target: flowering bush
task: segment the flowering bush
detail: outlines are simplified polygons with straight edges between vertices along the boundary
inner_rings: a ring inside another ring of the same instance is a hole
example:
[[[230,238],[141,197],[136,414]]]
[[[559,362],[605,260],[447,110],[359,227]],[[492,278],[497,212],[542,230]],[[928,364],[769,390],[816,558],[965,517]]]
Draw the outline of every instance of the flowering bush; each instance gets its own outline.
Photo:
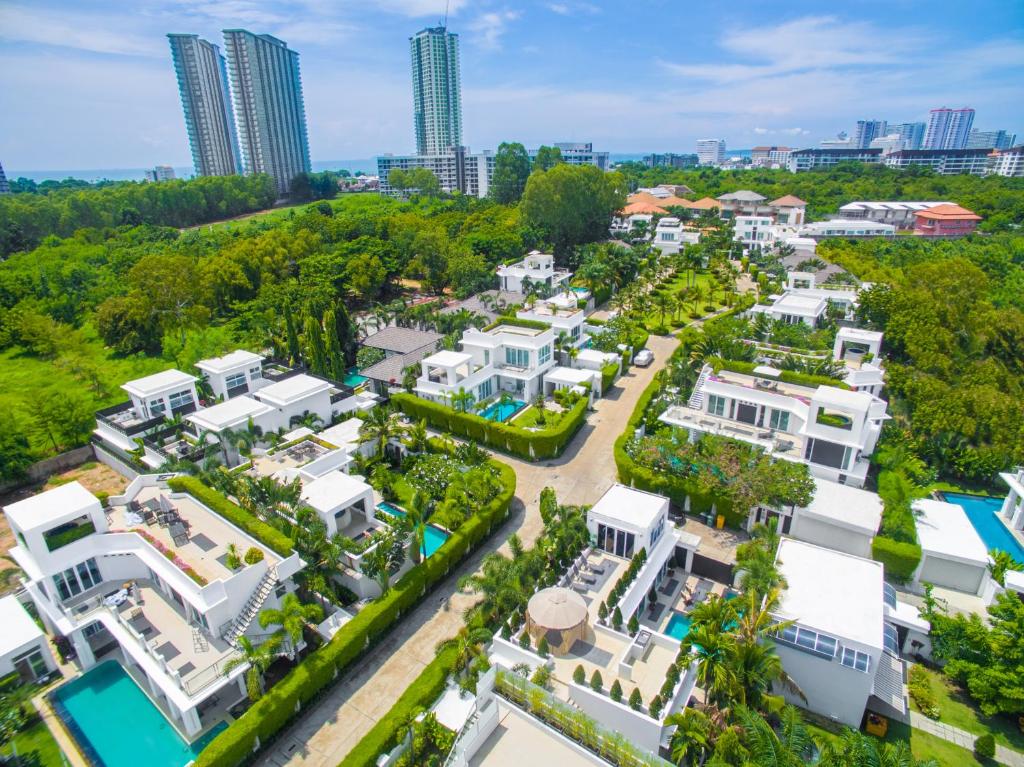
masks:
[[[208,580],[197,572],[189,565],[177,556],[176,552],[165,545],[145,530],[137,528],[133,528],[130,532],[136,533],[161,553],[164,557],[170,561],[179,569],[200,586],[204,586],[208,584]],[[126,532],[124,531],[111,531],[114,532]]]

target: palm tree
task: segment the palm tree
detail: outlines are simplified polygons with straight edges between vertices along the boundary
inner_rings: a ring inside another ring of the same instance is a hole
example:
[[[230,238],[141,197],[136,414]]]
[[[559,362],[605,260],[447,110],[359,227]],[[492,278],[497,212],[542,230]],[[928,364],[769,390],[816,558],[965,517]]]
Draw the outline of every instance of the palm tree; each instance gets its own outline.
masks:
[[[315,432],[321,430],[324,425],[324,420],[318,414],[305,410],[301,416],[292,416],[290,420],[290,427],[302,426],[308,428]]]
[[[426,451],[428,443],[428,436],[426,418],[414,423],[405,429],[406,440],[405,444],[410,451],[419,453]]]
[[[296,515],[295,547],[306,565],[295,576],[307,592],[318,594],[322,606],[323,602],[322,594],[330,590],[333,578],[338,572],[341,559],[345,552],[340,534],[328,537],[326,533],[327,527],[312,509],[302,508]]]
[[[734,714],[743,732],[742,742],[751,755],[750,763],[763,767],[803,767],[812,743],[798,710],[791,706],[787,706],[782,713],[780,726],[777,730],[772,728],[764,718],[745,706],[739,706]]]
[[[284,597],[279,608],[272,608],[261,611],[258,618],[260,626],[265,629],[271,625],[276,625],[281,627],[275,634],[289,639],[292,647],[297,648],[302,638],[303,629],[310,624],[319,623],[323,618],[323,610],[319,605],[311,604],[302,604],[297,596],[293,593],[288,593]]]
[[[682,711],[666,718],[664,726],[675,726],[676,729],[671,738],[671,756],[673,763],[680,767],[701,764],[711,741],[712,723],[704,712],[688,707]]]
[[[389,529],[379,534],[377,541],[368,552],[364,553],[360,566],[362,573],[374,579],[380,587],[382,598],[390,591],[390,576],[400,568],[405,558],[405,552],[401,540],[394,531]]]
[[[729,662],[734,652],[736,641],[735,637],[712,626],[702,625],[691,629],[682,643],[682,649],[688,652],[692,650],[697,659],[697,683],[705,690],[708,700],[716,705],[723,707],[728,703],[732,696],[737,683],[736,675]]]
[[[991,560],[989,568],[992,577],[999,585],[1004,586],[1005,575],[1007,571],[1012,570],[1016,571],[1024,569],[1024,566],[1019,563],[1007,552],[1003,550],[991,549],[988,554]]]
[[[389,407],[379,406],[369,412],[360,428],[359,434],[362,439],[375,443],[376,453],[379,457],[384,457],[386,446],[391,440],[400,438],[402,431],[400,424],[393,418]]]
[[[412,495],[406,507],[406,514],[405,521],[409,524],[411,543],[411,556],[414,564],[419,564],[426,554],[425,541],[425,533],[427,525],[428,509],[424,494],[417,490]]]
[[[458,391],[451,393],[451,400],[453,409],[464,413],[468,412],[474,403],[476,398],[472,392],[460,387]]]
[[[481,645],[490,641],[492,637],[491,632],[484,628],[475,628],[463,627],[456,636],[439,642],[435,647],[435,653],[440,653],[451,648],[455,650],[455,663],[454,668],[456,672],[463,670],[482,652]]]
[[[264,693],[263,674],[277,656],[277,651],[283,640],[283,636],[275,634],[259,645],[254,645],[250,639],[243,635],[238,638],[238,647],[240,654],[230,658],[224,666],[223,672],[225,676],[241,665],[248,664],[249,668],[245,673],[246,687],[250,701],[256,702]]]
[[[468,622],[479,615],[487,621],[496,615],[504,615],[519,607],[525,600],[525,594],[519,582],[513,563],[506,557],[496,552],[492,552],[484,557],[480,570],[476,573],[462,577],[458,582],[458,588],[479,594],[482,598],[478,603],[468,609],[464,617]]]
[[[819,741],[820,755],[818,762],[819,767],[938,767],[938,763],[934,760],[919,761],[914,759],[907,741],[883,742],[847,727],[840,737]]]

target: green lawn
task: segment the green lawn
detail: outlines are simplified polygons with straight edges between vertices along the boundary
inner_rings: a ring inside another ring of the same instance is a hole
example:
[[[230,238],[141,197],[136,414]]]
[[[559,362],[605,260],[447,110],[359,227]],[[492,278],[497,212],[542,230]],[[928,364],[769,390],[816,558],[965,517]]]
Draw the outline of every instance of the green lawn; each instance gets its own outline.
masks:
[[[724,306],[722,291],[716,292],[715,300],[711,301],[710,296],[711,275],[707,273],[697,273],[695,282],[689,272],[684,271],[678,275],[663,288],[671,296],[675,298],[678,291],[687,285],[700,287],[704,292],[704,297],[697,303],[696,310],[702,316],[707,313],[703,309],[704,305]],[[676,313],[665,316],[665,321],[668,326],[684,324],[690,321],[689,313],[695,309],[692,301],[687,301]],[[643,318],[644,325],[649,332],[660,325],[662,317],[660,312],[655,305]],[[652,296],[652,302],[658,300]]]
[[[33,767],[62,767],[65,763],[61,750],[46,725],[41,719],[37,719],[35,723],[16,735],[12,742],[22,760],[22,764],[29,765]],[[10,744],[3,749],[5,754],[12,753]]]
[[[976,765],[980,764],[974,757],[972,753],[954,744],[920,731],[912,729],[907,725],[891,721],[885,741],[890,742],[909,741],[913,756],[918,760],[933,759],[941,767],[961,767],[965,765]],[[817,724],[807,723],[808,730],[815,742],[821,743],[838,738],[835,732]]]
[[[940,712],[939,721],[977,735],[991,733],[999,744],[1024,753],[1024,735],[1014,721],[1007,716],[986,717],[957,685],[939,672],[926,668],[937,696]],[[911,698],[911,704],[915,711],[916,706]]]
[[[546,429],[552,428],[563,418],[562,414],[555,413],[549,410],[545,410],[545,424],[538,424],[537,420],[539,413],[538,409],[534,406],[530,405],[519,413],[509,423],[513,426],[519,428],[529,428],[536,427]]]

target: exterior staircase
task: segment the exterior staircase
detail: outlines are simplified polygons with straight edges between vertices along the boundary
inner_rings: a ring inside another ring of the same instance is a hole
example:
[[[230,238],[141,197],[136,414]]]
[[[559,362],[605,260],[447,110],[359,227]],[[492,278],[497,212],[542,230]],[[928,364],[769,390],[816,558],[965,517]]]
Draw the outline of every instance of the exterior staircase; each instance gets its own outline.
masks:
[[[704,395],[703,387],[707,379],[712,373],[711,365],[705,364],[702,368],[686,406],[692,409],[701,410],[703,405]]]
[[[234,648],[238,649],[238,640],[245,632],[259,613],[267,599],[276,587],[278,581],[276,568],[270,567],[258,583],[252,594],[238,615],[223,634],[224,640]]]

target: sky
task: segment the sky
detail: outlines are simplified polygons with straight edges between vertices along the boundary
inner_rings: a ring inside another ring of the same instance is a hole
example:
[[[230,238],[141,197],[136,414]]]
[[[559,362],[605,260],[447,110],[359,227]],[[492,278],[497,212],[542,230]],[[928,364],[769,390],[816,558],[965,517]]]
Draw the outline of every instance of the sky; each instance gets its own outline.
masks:
[[[654,151],[693,152],[696,138],[724,138],[733,149],[769,143],[804,148],[852,127],[857,119],[926,122],[929,108],[970,106],[976,109],[975,128],[1024,131],[1024,2],[867,0],[856,3],[627,1],[550,0],[449,0],[448,28],[460,34],[463,93],[463,142],[474,149],[493,149],[502,141],[519,141],[530,147],[557,141],[592,141],[597,149],[620,153]],[[414,149],[408,37],[423,27],[436,25],[444,12],[444,0],[139,0],[103,3],[92,0],[0,0],[0,162],[8,169],[77,169],[191,165],[190,156],[166,33],[194,33],[222,45],[222,29],[239,27],[279,37],[300,54],[312,160],[369,158],[385,152],[406,153]]]

